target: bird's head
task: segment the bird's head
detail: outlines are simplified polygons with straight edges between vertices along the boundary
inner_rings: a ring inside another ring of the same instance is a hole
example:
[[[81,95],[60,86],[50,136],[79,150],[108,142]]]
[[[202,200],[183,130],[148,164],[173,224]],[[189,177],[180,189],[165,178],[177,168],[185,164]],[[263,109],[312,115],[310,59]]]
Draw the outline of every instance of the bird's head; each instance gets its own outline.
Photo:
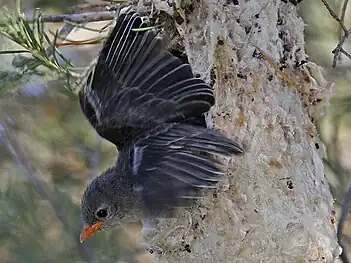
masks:
[[[122,216],[119,199],[116,192],[117,191],[115,178],[118,178],[119,176],[114,168],[110,168],[90,182],[90,183],[85,190],[82,198],[81,207],[81,213],[84,225],[80,235],[80,241],[82,242],[88,238],[94,233],[103,229],[114,226]]]

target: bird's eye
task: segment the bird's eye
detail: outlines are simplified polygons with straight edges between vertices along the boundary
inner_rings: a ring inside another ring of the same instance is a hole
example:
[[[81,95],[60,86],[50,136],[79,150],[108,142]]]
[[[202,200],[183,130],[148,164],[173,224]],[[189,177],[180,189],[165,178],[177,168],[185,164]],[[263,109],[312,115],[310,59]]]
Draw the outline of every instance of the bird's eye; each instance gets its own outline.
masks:
[[[107,217],[108,214],[107,209],[100,209],[96,212],[96,216],[99,218],[103,218]]]

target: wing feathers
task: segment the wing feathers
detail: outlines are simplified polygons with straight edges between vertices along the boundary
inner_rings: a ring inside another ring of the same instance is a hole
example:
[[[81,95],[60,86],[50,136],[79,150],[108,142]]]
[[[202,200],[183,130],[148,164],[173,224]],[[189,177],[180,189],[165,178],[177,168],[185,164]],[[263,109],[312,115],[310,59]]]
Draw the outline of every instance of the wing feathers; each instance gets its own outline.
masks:
[[[149,77],[147,80],[151,79],[150,84],[145,86],[149,86],[147,92],[152,92],[158,94],[164,90],[164,89],[159,90],[160,87],[167,87],[176,84],[181,81],[185,78],[193,78],[189,64],[183,64],[175,68],[172,64],[168,63],[163,63],[165,64],[161,65],[149,75]],[[173,61],[177,64],[179,64],[178,58],[173,57],[175,60],[167,60],[173,63]]]
[[[114,69],[118,61],[123,58],[122,52],[126,52],[125,57],[129,53],[125,51],[129,50],[128,49],[128,41],[121,41],[123,38],[123,36],[128,36],[130,33],[132,28],[139,28],[142,22],[138,18],[137,14],[133,14],[129,19],[118,19],[117,23],[114,29],[111,34],[113,38],[109,38],[106,43],[105,46],[108,50],[106,58],[104,58],[104,51],[103,49],[101,59],[105,60],[107,67],[111,69],[116,72]],[[127,47],[126,50],[123,48]],[[130,50],[130,44],[129,47]],[[111,40],[112,39],[112,43]]]
[[[236,143],[227,138],[222,134],[203,128],[180,124],[168,125],[163,129],[159,130],[135,143],[136,149],[143,148],[143,152],[138,156],[135,150],[133,156],[140,160],[137,174],[133,173],[136,183],[140,187],[143,198],[150,201],[152,196],[153,200],[164,200],[161,202],[155,201],[161,210],[167,207],[182,206],[189,201],[188,198],[193,199],[201,196],[201,189],[206,188],[215,188],[220,178],[219,176],[224,174],[223,165],[209,153],[226,156],[243,153],[243,149]],[[152,209],[147,206],[146,209]]]
[[[142,22],[140,15],[132,11],[128,13],[120,15],[114,28],[104,44],[94,71],[92,75],[91,85],[87,85],[79,94],[82,110],[99,134],[116,144],[119,149],[133,140],[140,134],[161,124],[187,120],[191,118],[200,118],[214,103],[213,91],[203,80],[194,78],[191,68],[188,64],[183,64],[180,59],[165,51],[157,30],[131,30],[146,28],[146,24]],[[133,128],[137,131],[131,135],[125,133]],[[115,130],[115,139],[111,137]]]
[[[214,188],[223,172],[223,165],[211,154],[228,156],[244,152],[240,146],[223,135],[200,127],[204,122],[204,113],[208,112],[215,102],[212,89],[202,80],[194,77],[190,66],[171,54],[164,50],[162,41],[158,36],[158,31],[146,29],[138,30],[146,27],[139,14],[132,11],[118,17],[116,25],[107,39],[100,53],[97,64],[86,85],[79,93],[79,102],[84,113],[92,125],[100,135],[114,143],[122,153],[119,160],[118,165],[130,164],[129,168],[135,182],[135,190],[141,194],[147,211],[159,211],[167,207],[183,206],[191,203],[193,199],[201,197],[201,189],[206,188]]]
[[[155,51],[161,49],[161,43],[160,39],[156,38],[156,35],[151,35],[151,33],[149,33],[146,38],[147,38],[146,42],[142,44],[141,42],[139,49],[138,47],[138,54],[136,51],[133,57],[133,59],[128,68],[128,74],[125,79],[126,80],[122,81],[122,85],[128,86],[132,86],[137,77],[136,77],[141,70],[145,69],[144,66],[147,66],[156,56],[159,60],[163,58],[163,54],[158,53]],[[149,44],[148,41],[149,41],[151,42]],[[150,37],[152,40],[150,41]]]

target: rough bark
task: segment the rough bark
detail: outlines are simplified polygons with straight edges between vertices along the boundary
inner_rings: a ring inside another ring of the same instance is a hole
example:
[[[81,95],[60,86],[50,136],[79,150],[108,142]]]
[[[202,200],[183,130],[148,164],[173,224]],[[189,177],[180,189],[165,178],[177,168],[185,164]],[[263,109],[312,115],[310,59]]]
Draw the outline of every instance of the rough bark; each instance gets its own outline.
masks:
[[[272,0],[221,1],[207,0],[185,0],[171,4],[166,1],[154,0],[157,9],[161,10],[166,20],[166,33],[176,48],[183,46],[193,70],[213,85],[217,102],[212,112],[213,126],[245,145],[246,153],[243,157],[235,157],[228,161],[229,169],[225,181],[215,193],[211,193],[194,208],[180,213],[179,218],[173,220],[154,222],[154,228],[144,228],[142,232],[143,239],[150,243],[151,239],[155,238],[153,257],[158,262],[222,262],[335,262],[340,252],[333,223],[333,212],[332,197],[324,175],[322,159],[324,151],[313,123],[322,116],[331,96],[332,85],[323,78],[320,67],[311,62],[299,67],[295,65],[307,58],[304,52],[303,21],[298,17],[296,7],[288,1]],[[278,65],[286,64],[285,71],[299,87],[300,92],[287,83],[269,63],[255,52],[255,45],[261,49]],[[159,237],[168,232],[167,237]]]

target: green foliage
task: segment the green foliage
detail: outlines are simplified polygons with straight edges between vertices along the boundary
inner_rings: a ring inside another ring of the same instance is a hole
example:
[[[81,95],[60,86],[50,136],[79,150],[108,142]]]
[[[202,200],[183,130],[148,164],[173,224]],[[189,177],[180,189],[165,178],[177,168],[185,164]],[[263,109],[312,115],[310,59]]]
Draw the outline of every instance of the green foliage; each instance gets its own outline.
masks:
[[[57,33],[52,44],[49,37],[44,30],[44,24],[41,20],[42,14],[38,8],[34,14],[32,23],[28,22],[28,21],[24,14],[20,13],[14,16],[4,7],[2,16],[6,19],[6,23],[2,25],[1,34],[21,46],[33,56],[33,59],[25,61],[21,66],[24,72],[32,72],[39,66],[45,66],[47,69],[56,71],[63,74],[69,74],[70,67],[72,66],[68,60],[58,51],[56,46],[57,42]],[[57,58],[59,57],[64,60],[65,64],[61,66]],[[46,50],[45,44],[51,44],[51,50]]]
[[[5,157],[0,159],[0,252],[1,262],[26,263],[36,263],[89,262],[97,257],[101,263],[117,262],[121,255],[119,247],[119,234],[113,231],[105,231],[98,233],[84,244],[79,244],[79,235],[82,225],[80,218],[80,197],[87,180],[93,176],[90,172],[90,168],[101,170],[114,161],[115,150],[113,146],[106,142],[101,143],[101,147],[96,147],[96,134],[92,130],[79,109],[75,96],[71,96],[68,91],[62,88],[58,90],[50,90],[41,97],[34,100],[22,100],[28,110],[22,113],[18,107],[7,107],[17,124],[16,129],[10,130],[12,136],[21,145],[28,145],[15,154],[22,156],[26,154],[33,169],[30,171],[39,181],[47,196],[41,192],[28,176],[28,168],[25,163],[18,163],[11,152],[5,147],[0,147],[0,156]],[[93,167],[90,160],[97,152],[99,156],[98,167]],[[6,251],[10,256],[7,262],[1,252]]]
[[[6,72],[9,81],[17,80],[35,75],[48,75],[55,79],[60,78],[65,78],[66,82],[66,86],[70,91],[74,91],[74,82],[83,77],[78,73],[75,72],[75,68],[68,59],[64,57],[57,47],[57,42],[59,38],[59,33],[57,30],[52,39],[44,30],[45,24],[42,20],[43,12],[36,8],[32,18],[28,18],[20,11],[19,7],[15,14],[12,13],[4,6],[0,12],[0,17],[2,17],[4,22],[0,24],[0,34],[19,46],[23,48],[19,50],[12,50],[0,51],[0,54],[21,53],[14,58],[12,65],[20,71],[18,72]],[[15,87],[6,82],[5,87]],[[28,52],[29,56],[21,55]]]

